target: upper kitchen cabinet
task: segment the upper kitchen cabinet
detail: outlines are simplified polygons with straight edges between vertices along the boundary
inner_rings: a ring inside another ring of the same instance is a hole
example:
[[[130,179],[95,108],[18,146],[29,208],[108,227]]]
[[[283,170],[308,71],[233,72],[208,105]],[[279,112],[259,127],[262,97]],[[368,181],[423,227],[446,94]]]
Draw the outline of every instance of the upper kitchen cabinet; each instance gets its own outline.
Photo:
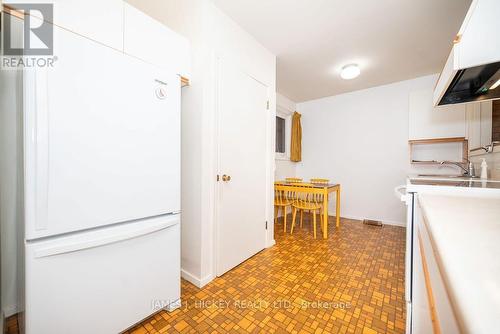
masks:
[[[466,109],[465,105],[452,105],[436,108],[433,105],[433,93],[431,89],[411,92],[409,96],[409,140],[441,138],[466,137]]]
[[[124,4],[122,0],[109,0],[105,1],[95,0],[30,0],[28,3],[33,4],[53,4],[53,16],[52,21],[46,17],[43,19],[63,28],[121,51],[123,48],[123,8]],[[27,3],[27,0],[4,0],[3,4],[15,9],[22,9],[19,5]],[[30,15],[41,18],[40,12],[32,11]]]
[[[474,0],[471,5],[459,31],[454,40],[452,49],[435,87],[433,101],[434,105],[445,105],[488,100],[500,98],[500,89],[498,85],[500,81],[500,45],[498,35],[500,28],[500,0]]]
[[[468,130],[469,148],[472,150],[476,150],[481,147],[484,147],[491,144],[497,138],[493,138],[493,131],[494,127],[493,118],[493,104],[491,100],[479,103],[466,104],[467,112],[467,124]]]
[[[496,0],[474,0],[461,27],[455,40],[455,50],[459,68],[465,68],[482,64],[486,64],[499,61],[500,45],[498,41],[498,32],[500,29],[500,1]]]
[[[190,78],[190,67],[191,63],[189,41],[168,28],[161,23],[153,19],[129,4],[125,4],[124,13],[124,52],[142,59],[142,60],[174,72],[185,78]]]

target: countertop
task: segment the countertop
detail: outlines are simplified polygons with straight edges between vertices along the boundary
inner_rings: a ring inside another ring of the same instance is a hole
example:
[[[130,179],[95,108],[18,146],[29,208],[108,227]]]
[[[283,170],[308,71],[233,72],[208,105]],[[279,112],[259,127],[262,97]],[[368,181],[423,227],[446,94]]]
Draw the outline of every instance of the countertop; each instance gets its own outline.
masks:
[[[413,185],[443,186],[454,187],[478,188],[487,189],[500,189],[500,182],[496,181],[467,180],[455,179],[410,179],[409,182]]]
[[[456,315],[460,318],[466,332],[473,333],[496,333],[500,327],[500,196],[479,197],[479,196],[430,194],[420,193],[419,200],[429,233],[433,242],[434,251],[441,264],[440,270],[447,284],[447,289],[453,302]]]
[[[432,176],[410,175],[407,177],[406,192],[423,192],[456,195],[454,194],[460,195],[481,196],[482,194],[495,195],[500,196],[500,181],[490,179],[486,180],[482,180],[478,178],[473,179],[469,178],[453,176],[448,176],[444,175],[440,176]]]
[[[500,189],[500,181],[491,179],[484,180],[479,178],[472,178],[460,176],[452,175],[408,175],[408,182],[413,185],[428,185],[443,186],[456,187],[479,188]]]

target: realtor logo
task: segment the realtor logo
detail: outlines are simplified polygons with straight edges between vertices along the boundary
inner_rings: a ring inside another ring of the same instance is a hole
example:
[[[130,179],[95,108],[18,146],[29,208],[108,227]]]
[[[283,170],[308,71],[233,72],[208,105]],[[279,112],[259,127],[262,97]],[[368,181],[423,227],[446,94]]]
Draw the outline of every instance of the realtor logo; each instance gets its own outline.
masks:
[[[17,13],[24,14],[24,23],[17,17],[7,14],[3,15],[4,23],[2,36],[3,42],[3,56],[49,56],[53,55],[53,25],[47,22],[53,22],[53,4],[40,4],[24,3],[13,5],[13,8]]]

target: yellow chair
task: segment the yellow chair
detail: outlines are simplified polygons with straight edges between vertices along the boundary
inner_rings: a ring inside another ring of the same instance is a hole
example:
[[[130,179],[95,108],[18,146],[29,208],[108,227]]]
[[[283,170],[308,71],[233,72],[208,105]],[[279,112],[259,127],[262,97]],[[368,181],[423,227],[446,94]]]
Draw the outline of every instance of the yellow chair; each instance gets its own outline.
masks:
[[[314,238],[316,238],[316,210],[321,214],[322,203],[317,201],[318,195],[316,194],[305,192],[297,192],[296,197],[297,198],[292,204],[292,221],[291,234],[293,234],[293,230],[295,225],[297,210],[301,210],[301,227],[302,225],[302,211],[306,210],[311,212],[313,216],[313,228]],[[322,219],[320,214],[320,223],[321,225]]]
[[[289,183],[300,183],[304,180],[302,178],[290,177],[286,178],[285,177],[285,181]]]
[[[284,232],[286,232],[287,216],[287,208],[292,205],[295,199],[295,194],[292,192],[287,192],[275,189],[274,208],[275,206],[275,224],[277,223],[279,210],[281,208],[283,214],[284,220]]]
[[[314,184],[327,185],[331,182],[330,181],[329,179],[319,178],[312,178],[311,177],[310,182]],[[316,195],[316,201],[321,204],[323,203],[323,195],[317,194]],[[321,217],[323,217],[322,212],[323,214],[323,204],[320,213]],[[302,214],[301,216],[301,227],[302,225]]]
[[[292,177],[288,177],[284,180],[288,183],[302,183],[303,181],[303,179],[302,178]],[[302,222],[303,212],[301,209],[301,228],[302,226]],[[294,198],[293,196],[293,200],[296,200],[295,196]]]
[[[310,181],[311,183],[316,184],[325,184],[325,185],[329,184],[330,180],[329,179],[317,178],[311,178]]]

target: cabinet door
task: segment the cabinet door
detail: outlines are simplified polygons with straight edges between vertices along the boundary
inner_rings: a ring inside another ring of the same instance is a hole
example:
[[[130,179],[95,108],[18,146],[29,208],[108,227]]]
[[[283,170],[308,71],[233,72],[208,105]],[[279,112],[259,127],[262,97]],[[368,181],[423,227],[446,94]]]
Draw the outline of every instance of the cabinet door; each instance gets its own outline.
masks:
[[[56,25],[101,43],[119,50],[123,50],[123,0],[108,0],[104,1],[94,0],[88,0],[84,1],[78,0],[30,0],[29,3],[38,4],[53,4],[53,20],[44,19]],[[25,4],[27,0],[4,0],[3,3],[17,9],[16,4]],[[31,15],[41,18],[40,12],[32,11]]]
[[[412,288],[412,310],[411,333],[416,334],[433,333],[433,325],[431,313],[431,306],[429,301],[426,283],[426,278],[422,262],[421,245],[419,235],[419,226],[422,222],[422,216],[420,212],[420,208],[416,199],[415,201],[415,211],[414,216],[415,232],[413,236],[413,265]]]
[[[190,57],[189,41],[171,30],[161,23],[153,19],[131,5],[125,4],[124,13],[124,52],[131,55],[180,75],[189,79]]]
[[[459,64],[459,68],[465,68],[482,64],[486,64],[498,61],[498,55],[500,52],[500,43],[492,41],[498,41],[497,33],[500,28],[500,21],[497,16],[500,12],[500,2],[497,0],[477,0],[472,2],[471,7],[458,34],[462,37],[457,45],[457,49]]]
[[[466,105],[469,147],[470,149],[474,149],[491,144],[492,140],[492,100],[479,103],[471,103]]]
[[[423,214],[419,203],[416,200],[415,207],[415,230],[413,242],[413,263],[414,273],[413,277],[412,322],[412,333],[416,334],[439,333],[460,333],[458,323],[450,300],[447,286],[443,274],[445,269],[438,264],[438,250],[431,240],[431,236],[427,227],[427,223]]]
[[[411,92],[409,96],[409,139],[413,140],[418,139],[461,137],[466,137],[465,105],[453,105],[435,108],[433,106],[433,91],[430,89]]]

